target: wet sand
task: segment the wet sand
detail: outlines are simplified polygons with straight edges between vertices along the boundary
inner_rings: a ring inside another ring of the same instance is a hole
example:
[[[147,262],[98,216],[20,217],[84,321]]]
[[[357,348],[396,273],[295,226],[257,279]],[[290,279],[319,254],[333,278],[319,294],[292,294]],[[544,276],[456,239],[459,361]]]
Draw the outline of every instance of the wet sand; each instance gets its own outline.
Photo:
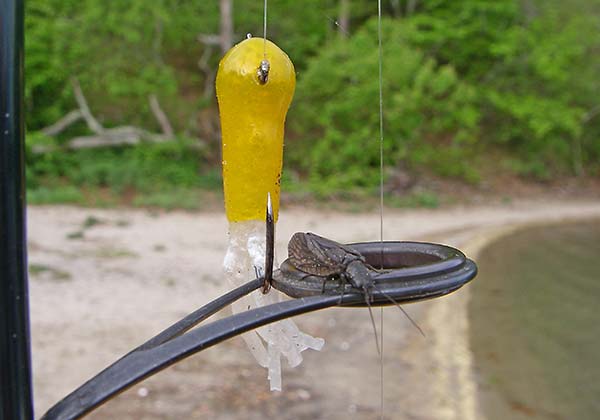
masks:
[[[30,207],[29,212],[29,246],[32,335],[36,410],[38,417],[63,396],[145,339],[227,290],[220,274],[226,243],[226,220],[221,213],[159,213],[141,210],[108,210],[66,207]],[[150,419],[261,419],[275,416],[282,419],[370,419],[379,417],[379,366],[367,310],[332,309],[295,318],[304,331],[327,340],[322,352],[306,352],[303,364],[297,369],[284,368],[282,393],[269,393],[265,370],[257,366],[241,339],[236,338],[202,352],[128,390],[92,414],[89,418]],[[428,335],[424,339],[395,308],[385,309],[385,412],[388,419],[483,419],[469,341],[468,303],[470,296],[469,285],[449,297],[405,306]],[[436,241],[459,247],[473,259],[485,244],[511,231],[532,224],[600,217],[600,202],[564,202],[536,201],[486,207],[457,207],[434,210],[385,210],[385,239]],[[342,242],[378,240],[379,213],[354,214],[295,208],[281,211],[276,244],[279,261],[285,258],[287,241],[295,231],[312,231]]]

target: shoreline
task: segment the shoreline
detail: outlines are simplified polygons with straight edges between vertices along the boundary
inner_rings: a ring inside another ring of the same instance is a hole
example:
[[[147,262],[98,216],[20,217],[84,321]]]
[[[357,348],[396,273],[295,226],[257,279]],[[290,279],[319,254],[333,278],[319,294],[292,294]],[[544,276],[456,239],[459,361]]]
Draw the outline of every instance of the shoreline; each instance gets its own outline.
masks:
[[[440,353],[454,354],[458,357],[453,366],[448,366],[448,369],[457,371],[453,387],[458,386],[460,391],[451,415],[444,415],[445,409],[432,414],[444,419],[460,419],[471,420],[486,419],[486,414],[482,407],[482,401],[490,396],[484,396],[478,387],[474,365],[474,359],[470,345],[470,322],[469,305],[472,294],[467,284],[457,295],[452,295],[453,299],[451,311],[448,305],[433,305],[429,314],[431,323],[441,322],[449,316],[452,311],[455,317],[458,311],[460,319],[456,321],[452,333],[453,337],[444,337],[445,348],[432,350],[437,359],[441,359]],[[500,240],[521,231],[538,227],[550,227],[573,223],[585,223],[600,219],[600,213],[595,212],[578,214],[568,212],[562,213],[560,211],[550,217],[539,219],[528,219],[487,228],[478,228],[466,233],[467,237],[460,239],[465,242],[458,247],[470,258],[476,261],[479,255]],[[448,392],[458,392],[447,384],[439,391]],[[474,281],[478,280],[477,276]]]
[[[45,411],[50,405],[137,344],[228,289],[221,279],[221,266],[226,244],[227,223],[222,212],[174,212],[159,214],[144,210],[112,210],[69,207],[29,207],[29,262],[37,270],[30,275],[34,376],[37,414]],[[89,418],[206,418],[231,409],[230,418],[257,419],[278,407],[289,410],[288,418],[341,418],[373,418],[379,410],[377,355],[373,348],[371,323],[362,311],[335,309],[295,318],[304,331],[327,339],[324,351],[303,353],[305,360],[299,369],[283,369],[283,393],[269,394],[265,371],[257,366],[240,340],[232,340],[187,360],[177,367],[130,389]],[[425,340],[392,309],[386,311],[386,355],[385,404],[387,413],[403,413],[406,418],[482,419],[469,344],[468,304],[470,296],[468,285],[448,297],[406,306],[428,334]],[[385,238],[442,242],[462,249],[471,259],[501,236],[532,225],[600,218],[600,201],[574,202],[515,202],[502,206],[460,206],[431,210],[385,210]],[[361,214],[294,208],[282,210],[277,229],[276,254],[281,262],[285,257],[287,240],[296,230],[312,231],[341,242],[378,240],[379,212]],[[256,392],[262,397],[257,403],[243,398],[249,392]],[[151,397],[142,397],[141,388],[150,390]],[[208,403],[197,397],[208,394]]]
[[[600,273],[595,265],[600,237],[600,218],[567,220],[562,223],[532,223],[522,228],[510,229],[508,234],[499,234],[482,248],[478,259],[486,281],[469,290],[468,314],[471,327],[470,344],[474,357],[477,375],[478,401],[484,414],[483,418],[525,418],[539,416],[557,418],[592,418],[589,394],[596,395],[598,390],[589,391],[597,381],[574,379],[561,368],[573,371],[584,370],[593,365],[593,344],[589,345],[582,336],[594,328],[594,320],[586,308],[593,308],[598,289],[593,286]],[[571,357],[574,347],[580,349],[577,358],[572,360],[573,365],[563,362]],[[579,388],[587,389],[587,400],[583,391],[575,395],[568,390]],[[591,369],[589,374],[598,377],[598,370]],[[575,324],[581,336],[571,330]]]

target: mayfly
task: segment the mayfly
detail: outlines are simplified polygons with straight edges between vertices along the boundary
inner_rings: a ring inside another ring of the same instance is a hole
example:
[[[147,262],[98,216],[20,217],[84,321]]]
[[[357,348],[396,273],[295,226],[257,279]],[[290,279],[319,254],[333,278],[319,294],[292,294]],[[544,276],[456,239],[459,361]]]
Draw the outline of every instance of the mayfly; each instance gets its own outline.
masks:
[[[356,250],[350,246],[339,243],[312,233],[296,232],[288,243],[288,259],[281,264],[280,270],[284,276],[298,280],[309,277],[322,279],[322,292],[325,292],[327,284],[336,281],[339,285],[343,297],[347,284],[364,294],[366,303],[369,309],[372,324],[376,335],[376,329],[371,309],[372,291],[378,290],[375,277],[379,271],[367,264],[365,257]],[[421,329],[394,299],[382,292],[386,297],[400,309],[420,332],[424,335]],[[379,352],[379,343],[376,337],[377,346]]]
[[[288,243],[288,261],[293,267],[307,275],[311,275],[323,278],[323,292],[325,286],[325,282],[329,280],[340,280],[342,289],[348,283],[355,288],[367,293],[374,283],[371,274],[374,270],[367,265],[364,257],[352,247],[340,244],[334,241],[312,233],[296,232]],[[285,273],[287,264],[283,268]]]

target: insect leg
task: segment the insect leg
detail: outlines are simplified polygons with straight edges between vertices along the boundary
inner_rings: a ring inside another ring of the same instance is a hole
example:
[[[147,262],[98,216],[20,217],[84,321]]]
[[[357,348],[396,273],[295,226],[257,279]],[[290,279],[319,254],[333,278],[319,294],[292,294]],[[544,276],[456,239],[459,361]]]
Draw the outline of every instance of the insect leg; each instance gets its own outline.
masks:
[[[341,289],[340,292],[340,299],[338,304],[340,305],[343,303],[343,299],[345,291],[345,286],[347,282],[347,279],[345,274],[343,273],[339,275],[338,279],[340,280],[340,284],[339,288]]]
[[[365,301],[367,305],[374,333],[374,336],[376,344],[377,351],[380,356],[381,356],[381,352],[377,331],[373,314],[370,300],[371,300],[370,294],[367,288],[363,286],[363,292],[365,296]]]

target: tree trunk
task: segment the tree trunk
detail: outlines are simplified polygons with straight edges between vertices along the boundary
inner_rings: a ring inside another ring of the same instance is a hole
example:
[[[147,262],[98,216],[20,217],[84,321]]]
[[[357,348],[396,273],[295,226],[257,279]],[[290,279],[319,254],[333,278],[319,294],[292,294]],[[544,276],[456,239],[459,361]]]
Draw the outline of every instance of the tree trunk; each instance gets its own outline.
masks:
[[[233,43],[233,0],[220,0],[220,47],[223,54],[224,54],[232,47]]]
[[[350,28],[350,0],[340,0],[339,5],[338,31],[340,36],[344,38],[348,36]]]
[[[408,17],[412,15],[415,11],[417,7],[418,3],[418,0],[408,0],[406,10],[406,16]]]
[[[402,14],[400,0],[390,0],[390,4],[392,9],[393,17],[400,17]]]

